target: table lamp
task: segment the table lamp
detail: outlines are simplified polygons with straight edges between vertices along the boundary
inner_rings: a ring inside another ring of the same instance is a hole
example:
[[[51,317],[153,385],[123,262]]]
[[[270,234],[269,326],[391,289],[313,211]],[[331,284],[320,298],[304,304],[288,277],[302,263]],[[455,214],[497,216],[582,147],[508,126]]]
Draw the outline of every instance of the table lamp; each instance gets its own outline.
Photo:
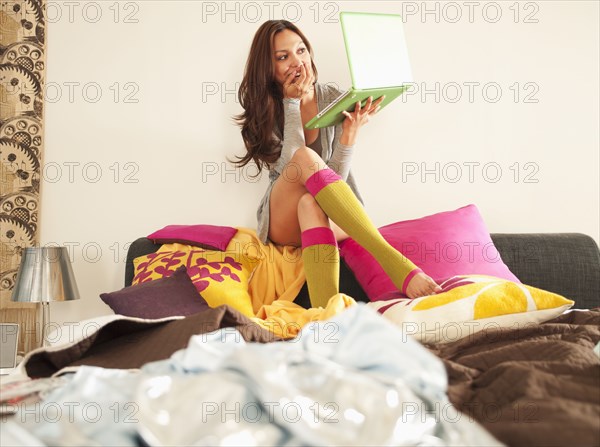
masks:
[[[50,321],[50,301],[68,301],[80,299],[79,293],[66,247],[29,247],[24,250],[21,261],[11,299],[16,302],[37,303],[42,303],[42,340],[39,346],[44,346],[46,339],[46,326]]]

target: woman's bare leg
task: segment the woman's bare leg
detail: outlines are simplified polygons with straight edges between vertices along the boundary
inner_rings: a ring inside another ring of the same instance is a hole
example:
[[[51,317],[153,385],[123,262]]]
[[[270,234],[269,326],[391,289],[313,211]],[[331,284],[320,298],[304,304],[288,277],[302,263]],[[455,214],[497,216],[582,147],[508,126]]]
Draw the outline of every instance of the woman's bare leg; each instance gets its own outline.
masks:
[[[344,230],[343,230],[334,222],[330,219],[329,218],[329,223],[330,227],[334,233],[335,236],[337,241],[340,242],[350,237],[349,236]]]
[[[305,229],[320,226],[328,226],[328,218],[322,210],[320,216],[314,208],[313,212],[307,215],[300,213],[299,207],[300,199],[308,193],[304,185],[306,180],[317,170],[323,169],[326,165],[316,152],[309,148],[303,147],[298,149],[273,186],[270,199],[270,212],[269,239],[278,245],[291,245],[301,247],[301,221]],[[316,201],[311,197],[317,207]],[[311,200],[305,197],[305,201]]]

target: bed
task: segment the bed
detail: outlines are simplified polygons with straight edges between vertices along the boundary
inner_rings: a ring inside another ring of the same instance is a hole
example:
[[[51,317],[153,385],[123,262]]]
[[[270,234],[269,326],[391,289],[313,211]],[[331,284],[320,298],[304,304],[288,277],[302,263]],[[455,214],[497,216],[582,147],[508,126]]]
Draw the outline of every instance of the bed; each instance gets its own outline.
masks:
[[[574,301],[572,308],[549,320],[515,327],[492,327],[452,341],[419,343],[366,304],[370,300],[345,261],[340,265],[340,291],[359,303],[326,320],[306,324],[297,336],[288,339],[259,326],[245,314],[225,304],[188,315],[146,319],[123,316],[107,320],[98,330],[70,343],[30,352],[21,369],[31,377],[68,377],[27,414],[20,410],[3,424],[3,440],[16,445],[41,444],[162,445],[368,445],[600,445],[600,255],[595,241],[583,234],[491,234],[492,239],[507,266],[523,283],[560,294]],[[124,285],[130,287],[134,274],[134,259],[156,252],[162,246],[143,236],[129,246]],[[305,284],[293,300],[302,306],[310,307]]]

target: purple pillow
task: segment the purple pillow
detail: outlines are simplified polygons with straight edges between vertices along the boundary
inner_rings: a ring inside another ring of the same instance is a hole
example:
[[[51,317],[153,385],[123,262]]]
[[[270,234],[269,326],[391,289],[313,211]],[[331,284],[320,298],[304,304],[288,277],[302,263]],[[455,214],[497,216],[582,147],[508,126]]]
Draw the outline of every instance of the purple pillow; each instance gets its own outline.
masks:
[[[505,265],[492,241],[488,231],[476,206],[471,204],[453,211],[442,212],[418,219],[398,222],[379,228],[380,233],[392,245],[439,284],[452,276],[479,274],[492,276],[519,283],[518,279]],[[340,254],[371,301],[383,300],[395,297],[405,297],[394,285],[381,267],[371,255],[351,238],[340,242]]]
[[[225,226],[203,225],[169,225],[147,236],[147,238],[158,244],[178,243],[196,246],[207,249],[225,251],[229,243],[238,230],[234,228]]]
[[[101,299],[117,314],[133,317],[149,319],[155,319],[173,316],[188,316],[209,309],[208,304],[198,292],[188,274],[186,266],[181,266],[171,276],[127,287],[111,293],[104,293],[100,295]]]

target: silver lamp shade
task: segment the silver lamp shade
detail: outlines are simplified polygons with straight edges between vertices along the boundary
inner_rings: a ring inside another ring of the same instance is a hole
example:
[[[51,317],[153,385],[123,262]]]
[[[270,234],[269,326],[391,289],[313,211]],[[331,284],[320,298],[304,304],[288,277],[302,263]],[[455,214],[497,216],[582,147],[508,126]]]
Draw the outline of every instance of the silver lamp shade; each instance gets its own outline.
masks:
[[[74,276],[66,247],[25,247],[12,296],[12,301],[33,303],[37,302],[48,303],[52,301],[63,301],[78,300],[80,296]]]

